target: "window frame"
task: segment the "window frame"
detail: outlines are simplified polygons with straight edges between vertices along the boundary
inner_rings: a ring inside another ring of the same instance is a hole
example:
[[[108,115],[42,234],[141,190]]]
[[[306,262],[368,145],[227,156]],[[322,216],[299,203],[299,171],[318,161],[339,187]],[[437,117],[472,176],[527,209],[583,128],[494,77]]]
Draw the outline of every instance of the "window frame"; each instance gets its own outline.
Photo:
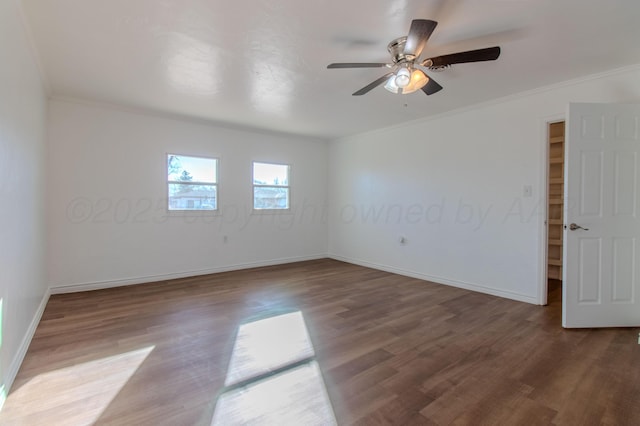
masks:
[[[284,163],[269,161],[252,160],[251,166],[252,164],[251,177],[252,189],[251,193],[252,199],[252,209],[253,213],[266,213],[291,212],[292,188],[291,184],[292,170],[292,165],[289,163]],[[256,208],[255,199],[255,187],[270,188],[283,188],[287,189],[287,208]],[[281,166],[287,166],[287,185],[259,184],[255,183],[255,164],[261,164]]]
[[[166,201],[165,206],[166,210],[169,215],[200,214],[219,214],[220,210],[220,188],[219,184],[220,168],[220,158],[215,156],[184,154],[180,154],[173,152],[167,152],[165,155],[165,169],[164,173],[165,179],[165,189]],[[169,189],[171,184],[178,184],[191,186],[206,185],[215,187],[215,209],[174,209],[170,208],[170,202]],[[215,183],[200,181],[182,181],[170,180],[168,175],[169,165],[169,158],[172,156],[193,158],[205,160],[213,160],[215,163]]]

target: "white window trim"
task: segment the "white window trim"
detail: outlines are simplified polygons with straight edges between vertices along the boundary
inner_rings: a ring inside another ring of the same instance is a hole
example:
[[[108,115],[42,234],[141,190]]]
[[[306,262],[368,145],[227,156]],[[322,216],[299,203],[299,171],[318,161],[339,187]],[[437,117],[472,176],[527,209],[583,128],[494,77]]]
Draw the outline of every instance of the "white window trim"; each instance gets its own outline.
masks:
[[[292,167],[290,163],[286,163],[271,161],[253,160],[251,164],[251,181],[252,185],[251,192],[251,196],[252,214],[266,214],[270,215],[277,214],[291,214],[292,210],[292,189],[291,185],[292,179]],[[255,209],[254,187],[283,188],[288,188],[288,207],[284,209],[273,208],[269,209]],[[288,185],[270,185],[254,184],[254,166],[256,163],[283,166],[287,166],[288,170],[287,177]]]
[[[174,152],[165,152],[165,166],[164,170],[165,188],[164,194],[166,198],[165,209],[168,216],[200,216],[204,215],[208,216],[215,215],[220,215],[220,186],[219,184],[220,168],[221,161],[219,156],[202,155],[192,154],[178,154]],[[172,183],[191,185],[214,185],[216,188],[216,208],[214,209],[173,210],[169,208],[169,185]],[[215,183],[203,182],[198,181],[194,182],[175,181],[169,180],[167,173],[169,165],[169,156],[186,157],[198,158],[216,161]]]

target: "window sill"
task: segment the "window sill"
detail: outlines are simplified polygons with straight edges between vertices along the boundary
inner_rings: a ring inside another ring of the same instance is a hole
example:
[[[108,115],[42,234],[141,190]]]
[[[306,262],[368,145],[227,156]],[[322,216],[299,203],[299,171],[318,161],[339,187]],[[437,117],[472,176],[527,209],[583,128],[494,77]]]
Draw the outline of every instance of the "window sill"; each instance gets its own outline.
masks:
[[[215,210],[167,210],[165,214],[169,217],[202,217],[221,216],[220,208]]]
[[[253,209],[251,214],[254,215],[292,215],[294,214],[291,208],[287,208],[289,209]]]

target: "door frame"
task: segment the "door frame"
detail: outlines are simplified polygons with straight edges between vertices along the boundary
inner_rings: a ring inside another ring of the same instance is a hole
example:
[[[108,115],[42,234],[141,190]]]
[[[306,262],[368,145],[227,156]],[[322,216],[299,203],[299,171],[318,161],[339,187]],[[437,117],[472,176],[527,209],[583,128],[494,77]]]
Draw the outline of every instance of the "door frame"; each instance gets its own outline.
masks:
[[[540,163],[542,166],[543,173],[540,173],[540,197],[538,202],[540,206],[540,214],[538,218],[539,234],[539,281],[537,299],[538,305],[547,305],[548,301],[548,282],[547,278],[548,266],[548,229],[547,225],[549,190],[548,186],[549,172],[549,125],[553,123],[564,121],[566,127],[566,112],[546,116],[541,118],[540,123],[541,156]],[[563,268],[566,267],[564,259],[564,249],[563,252]],[[565,134],[565,147],[566,145],[566,132]],[[566,175],[562,177],[566,180]]]

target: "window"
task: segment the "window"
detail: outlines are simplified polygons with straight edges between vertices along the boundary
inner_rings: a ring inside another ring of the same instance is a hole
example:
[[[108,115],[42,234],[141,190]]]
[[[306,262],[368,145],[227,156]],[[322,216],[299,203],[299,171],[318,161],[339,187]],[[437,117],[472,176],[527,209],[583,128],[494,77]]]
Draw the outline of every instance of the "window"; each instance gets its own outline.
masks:
[[[168,210],[173,211],[208,211],[217,210],[217,172],[218,160],[213,158],[207,158],[168,154],[167,159]]]
[[[290,165],[253,162],[253,202],[255,210],[284,210],[290,208],[290,192],[289,181]]]

